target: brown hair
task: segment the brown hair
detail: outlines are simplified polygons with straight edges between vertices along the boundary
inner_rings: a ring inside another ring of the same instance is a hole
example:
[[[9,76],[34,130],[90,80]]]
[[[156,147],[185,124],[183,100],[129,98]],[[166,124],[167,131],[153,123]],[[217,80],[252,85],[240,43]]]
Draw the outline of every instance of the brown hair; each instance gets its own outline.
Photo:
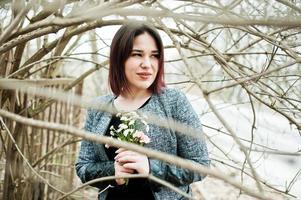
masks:
[[[152,36],[156,43],[158,50],[159,56],[158,54],[159,65],[158,72],[156,78],[153,83],[149,88],[150,91],[154,93],[159,93],[164,86],[165,88],[164,75],[164,55],[163,44],[160,36],[156,29],[144,23],[137,22],[133,23],[126,23],[118,30],[113,39],[111,45],[109,63],[109,84],[113,93],[117,96],[125,92],[130,92],[128,83],[126,79],[125,70],[124,66],[126,61],[129,57],[131,53],[133,46],[134,38],[146,32]]]

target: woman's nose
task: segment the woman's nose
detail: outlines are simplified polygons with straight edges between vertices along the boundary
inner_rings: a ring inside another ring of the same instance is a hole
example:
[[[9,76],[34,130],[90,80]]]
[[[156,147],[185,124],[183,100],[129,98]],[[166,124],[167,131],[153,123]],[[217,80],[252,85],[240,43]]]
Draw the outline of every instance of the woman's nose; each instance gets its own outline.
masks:
[[[146,68],[151,67],[151,63],[150,58],[146,57],[145,57],[142,62],[141,66],[144,68]]]

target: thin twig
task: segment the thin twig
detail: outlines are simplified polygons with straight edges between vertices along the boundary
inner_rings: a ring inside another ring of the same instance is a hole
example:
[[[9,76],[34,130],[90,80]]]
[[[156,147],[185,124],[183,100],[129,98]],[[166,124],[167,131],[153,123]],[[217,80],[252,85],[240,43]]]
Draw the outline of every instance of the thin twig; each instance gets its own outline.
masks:
[[[26,6],[19,12],[15,19],[11,22],[9,26],[5,28],[0,37],[0,45],[2,45],[2,44],[6,39],[10,37],[10,35],[13,31],[18,25],[27,12],[29,11],[33,4],[33,1],[29,1],[31,2],[28,2]]]
[[[28,161],[27,159],[23,154],[17,144],[14,138],[10,132],[10,131],[4,122],[1,116],[0,120],[7,132],[15,147],[22,158],[27,165],[33,173],[47,185],[54,190],[57,191],[62,194],[64,194],[66,193],[62,191],[54,186],[50,183],[49,184],[48,180],[41,176],[31,165]]]
[[[102,182],[116,179],[121,178],[133,179],[140,178],[145,178],[160,184],[176,192],[186,198],[191,199],[196,199],[174,186],[168,182],[158,178],[150,174],[148,175],[136,174],[132,174],[134,175],[115,176],[110,176],[94,179],[83,184],[69,192],[62,196],[57,199],[57,200],[61,200],[66,198],[72,194],[92,184],[99,183],[97,182]],[[107,189],[110,187],[108,186],[106,189]],[[102,193],[103,191],[99,192]]]
[[[107,144],[114,147],[123,148],[130,150],[135,151],[148,156],[148,157],[161,160],[175,165],[195,172],[201,174],[206,174],[219,179],[223,180],[228,183],[242,190],[247,194],[256,198],[264,200],[270,200],[271,198],[267,197],[263,194],[254,192],[254,190],[246,187],[237,182],[230,177],[220,172],[213,169],[210,169],[202,165],[197,163],[190,160],[184,159],[177,156],[161,152],[141,146],[135,144],[117,140],[113,138],[100,135],[91,134],[87,132],[71,126],[54,123],[31,119],[26,118],[4,110],[0,109],[0,115],[7,118],[11,119],[17,122],[40,128],[45,128],[50,130],[61,131],[72,135],[78,137],[80,137],[86,140],[92,141],[103,144]]]
[[[201,85],[198,81],[198,80],[192,72],[189,67],[186,57],[182,51],[181,50],[178,43],[171,33],[164,24],[162,24],[159,20],[155,20],[157,21],[157,23],[161,24],[163,28],[165,27],[166,32],[174,43],[181,57],[182,57],[188,71],[190,75],[196,83],[196,84],[202,92],[205,99],[210,108],[218,119],[232,136],[234,140],[238,145],[243,152],[247,160],[250,167],[258,188],[260,192],[263,192],[263,189],[258,180],[258,176],[248,155],[246,149],[239,139],[235,133],[226,122],[222,116],[218,113],[211,101],[208,95]],[[181,22],[182,24],[184,23],[185,24],[182,20]]]

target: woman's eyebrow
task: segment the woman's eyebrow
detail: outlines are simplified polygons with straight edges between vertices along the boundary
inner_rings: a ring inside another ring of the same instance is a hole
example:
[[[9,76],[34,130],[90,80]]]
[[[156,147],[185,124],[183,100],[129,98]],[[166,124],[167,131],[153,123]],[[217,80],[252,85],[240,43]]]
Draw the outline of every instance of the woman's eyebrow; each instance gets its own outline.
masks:
[[[132,52],[142,53],[145,51],[138,49],[133,49]],[[157,50],[153,50],[150,52],[157,54],[160,52]]]
[[[143,50],[135,49],[133,49],[132,52],[144,53],[143,52]]]

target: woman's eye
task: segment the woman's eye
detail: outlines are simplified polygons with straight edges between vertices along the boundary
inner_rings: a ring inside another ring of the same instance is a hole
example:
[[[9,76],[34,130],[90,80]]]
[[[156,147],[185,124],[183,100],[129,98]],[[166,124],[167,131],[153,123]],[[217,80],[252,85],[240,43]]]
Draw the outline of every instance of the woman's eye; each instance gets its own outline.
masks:
[[[159,58],[159,54],[155,54],[150,57],[156,58]]]
[[[133,53],[132,56],[136,56],[141,57],[143,55],[138,53]]]

